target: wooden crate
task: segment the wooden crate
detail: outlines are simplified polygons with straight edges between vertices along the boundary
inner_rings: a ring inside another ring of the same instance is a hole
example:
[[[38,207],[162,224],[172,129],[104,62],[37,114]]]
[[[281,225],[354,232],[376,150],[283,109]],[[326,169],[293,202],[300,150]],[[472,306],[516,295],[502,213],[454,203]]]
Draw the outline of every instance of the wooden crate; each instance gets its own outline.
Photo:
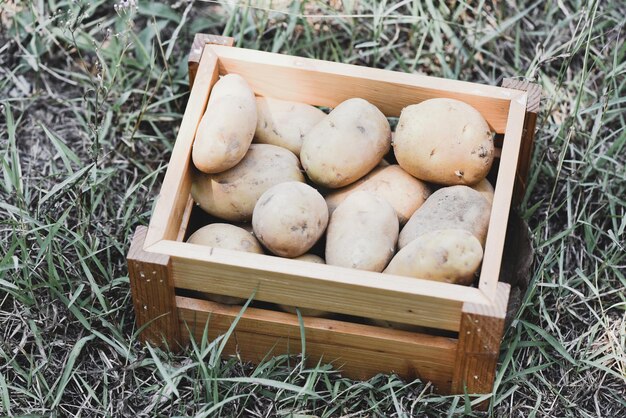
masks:
[[[269,353],[300,353],[300,324],[297,316],[266,308],[268,303],[320,309],[341,314],[346,318],[366,318],[391,321],[421,327],[423,333],[388,329],[347,320],[304,318],[308,360],[333,362],[347,376],[363,380],[380,372],[394,372],[408,379],[418,378],[435,383],[440,393],[488,393],[492,389],[510,286],[498,281],[509,211],[515,196],[521,196],[528,167],[539,97],[535,85],[508,80],[507,88],[475,84],[256,51],[232,47],[232,39],[197,34],[190,57],[190,78],[192,89],[160,193],[148,228],[138,227],[128,255],[129,273],[138,326],[144,327],[140,338],[155,344],[167,344],[172,350],[187,343],[189,329],[199,339],[208,320],[210,338],[226,332],[241,308],[178,295],[191,291],[246,298],[253,294],[256,301],[267,302],[263,307],[249,307],[241,318],[225,351],[229,354],[237,352],[242,359],[258,362]],[[445,97],[463,100],[478,109],[502,139],[495,168],[496,187],[480,279],[477,288],[316,264],[269,256],[203,247],[183,242],[194,205],[190,198],[190,155],[195,132],[207,104],[211,88],[221,74],[240,73],[253,88],[256,94],[332,107],[349,98],[362,96],[388,116],[398,116],[403,107],[431,98]]]

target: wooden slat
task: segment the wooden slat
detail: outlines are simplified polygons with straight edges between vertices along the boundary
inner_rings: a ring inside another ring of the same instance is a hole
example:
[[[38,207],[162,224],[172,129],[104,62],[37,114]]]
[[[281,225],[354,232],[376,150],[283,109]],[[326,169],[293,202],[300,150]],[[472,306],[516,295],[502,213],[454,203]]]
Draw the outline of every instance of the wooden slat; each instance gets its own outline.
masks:
[[[514,89],[527,92],[528,97],[526,107],[526,112],[523,129],[522,140],[517,169],[516,182],[513,197],[513,203],[518,204],[523,198],[525,193],[533,149],[537,115],[539,111],[542,91],[540,85],[524,80],[507,78],[503,80],[502,86],[508,88]]]
[[[325,265],[301,262],[282,258],[227,250],[171,241],[161,241],[148,250],[172,256],[172,273],[176,287],[208,293],[246,298],[256,291],[256,300],[308,308],[314,308],[333,312],[455,331],[459,329],[462,303],[469,301],[480,304],[489,302],[478,289],[463,286]]]
[[[193,199],[190,194],[188,198],[182,217],[176,241],[184,241],[185,235],[186,235],[194,205]]]
[[[197,127],[205,110],[211,88],[218,78],[216,55],[209,50],[203,53],[195,82],[186,108],[168,167],[155,208],[152,215],[146,240],[146,247],[164,239],[176,239],[180,228],[181,221],[189,196],[191,184],[191,179],[189,166],[191,149]]]
[[[507,283],[499,283],[495,303],[491,305],[477,305],[469,303],[464,305],[461,327],[459,334],[457,357],[452,385],[452,393],[459,393],[482,394],[491,392],[495,376],[501,341],[504,329],[504,323],[510,287]]]
[[[495,131],[501,133],[505,132],[510,100],[520,94],[518,91],[492,86],[371,68],[264,52],[240,48],[223,47],[210,45],[219,57],[220,74],[235,73],[242,75],[258,95],[308,103],[313,105],[334,107],[346,99],[360,97],[370,101],[388,116],[398,116],[404,107],[429,99],[440,97],[454,98],[468,103],[478,109]]]
[[[320,359],[341,368],[343,374],[354,379],[366,379],[380,372],[394,372],[407,379],[419,378],[426,381],[432,381],[442,393],[449,393],[451,386],[452,373],[457,349],[457,341],[453,339],[387,329],[320,318],[304,318],[307,357],[310,364],[315,364]],[[239,321],[226,349],[227,354],[237,354],[245,360],[259,362],[270,353],[274,355],[283,354],[301,354],[300,326],[296,315],[253,308],[248,308]],[[225,333],[241,309],[216,303],[188,298],[176,297],[182,329],[191,329],[195,339],[200,339],[208,319],[209,335],[211,339]]]
[[[486,242],[484,256],[479,283],[479,289],[484,293],[486,297],[493,300],[496,296],[499,275],[506,233],[507,225],[514,185],[526,107],[526,93],[521,93],[516,99],[511,101],[509,114],[498,172]]]
[[[176,316],[175,293],[174,288],[170,280],[170,256],[143,251],[143,246],[147,230],[145,226],[139,226],[133,237],[127,258],[131,291],[136,317],[136,323],[138,328],[146,326],[140,334],[141,341],[148,341],[155,345],[162,345],[164,341],[170,348],[175,348],[179,340],[179,324]]]

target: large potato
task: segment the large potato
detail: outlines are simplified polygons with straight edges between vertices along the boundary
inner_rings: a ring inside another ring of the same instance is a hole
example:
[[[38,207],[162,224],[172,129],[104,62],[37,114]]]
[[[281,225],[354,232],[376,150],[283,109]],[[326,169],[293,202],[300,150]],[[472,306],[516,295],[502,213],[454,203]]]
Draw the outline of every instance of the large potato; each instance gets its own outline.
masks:
[[[481,263],[483,254],[481,244],[474,235],[464,229],[443,229],[429,232],[420,236],[401,249],[393,258],[383,273],[413,277],[443,282],[467,285],[473,281],[474,275]]]
[[[198,127],[192,150],[192,159],[195,166],[201,171],[207,173],[219,173],[235,166],[245,155],[253,139],[256,127],[257,119],[256,100],[253,92],[241,76],[233,74],[228,74],[218,81],[213,88],[207,108]]]
[[[490,219],[491,205],[480,193],[467,186],[453,186],[442,188],[433,193],[426,201],[412,216],[399,234],[398,248],[402,248],[418,237],[434,230],[447,229],[464,229],[476,236],[483,247],[485,243]]]
[[[305,135],[300,155],[303,167],[311,180],[317,184],[331,188],[337,188],[345,186],[354,182],[368,173],[379,163],[390,148],[391,133],[388,121],[381,111],[365,100],[356,98],[344,101],[340,104]]]
[[[470,105],[454,99],[439,98],[427,100],[419,104],[409,106],[403,109],[399,119],[393,141],[394,153],[399,164],[402,168],[417,178],[442,185],[473,185],[485,178],[491,167],[494,155],[493,134],[489,126],[480,113]]]
[[[393,208],[386,200],[371,193],[362,191],[358,191],[349,195],[336,209],[333,213],[330,220],[327,234],[325,258],[327,264],[364,270],[380,272],[384,269],[394,253],[399,229],[398,218]]]
[[[389,166],[377,167],[370,173],[358,181],[344,188],[339,189],[328,194],[325,199],[331,214],[341,202],[343,202],[347,196],[357,191],[367,191],[385,199],[395,210],[399,220],[400,225],[404,225],[411,216],[424,202],[430,194],[430,190],[426,184],[407,173],[397,165],[387,165]]]
[[[255,97],[249,85],[244,78],[237,74],[228,74],[221,77],[212,87],[208,103],[209,104],[226,97],[232,97],[236,96],[245,97],[249,97],[251,92],[254,99]]]
[[[197,230],[188,238],[187,242],[195,244],[204,245],[216,248],[221,248],[238,251],[249,252],[260,254],[264,253],[260,244],[252,234],[244,229],[233,225],[222,223],[214,223],[205,226]]]
[[[320,193],[309,185],[299,182],[285,182],[276,185],[265,191],[256,204],[253,214],[252,223],[255,235],[263,245],[273,253],[283,257],[295,257],[303,255],[316,243],[323,234],[328,224],[328,209],[324,200]]]
[[[493,204],[494,190],[494,189],[490,182],[485,178],[471,188],[477,191],[491,204]]]
[[[319,122],[327,115],[321,110],[308,104],[281,100],[263,97],[257,97],[257,124],[255,136],[253,142],[271,144],[283,147],[290,150],[295,154],[299,156],[304,136]]]
[[[193,198],[203,210],[210,214],[226,220],[238,222],[251,220],[254,207],[260,196],[271,187],[282,182],[293,181],[305,182],[297,156],[289,151],[278,146],[263,144],[252,144],[247,153],[240,163],[229,170],[216,174],[209,174],[194,172],[192,179],[191,194]]]

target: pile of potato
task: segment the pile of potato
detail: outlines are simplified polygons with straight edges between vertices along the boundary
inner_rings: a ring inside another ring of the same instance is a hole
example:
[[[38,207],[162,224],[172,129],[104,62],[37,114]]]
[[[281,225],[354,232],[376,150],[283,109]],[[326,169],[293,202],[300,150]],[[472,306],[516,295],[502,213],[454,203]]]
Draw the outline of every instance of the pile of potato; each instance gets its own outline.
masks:
[[[221,78],[213,88],[206,111],[199,125],[192,152],[194,171],[191,191],[193,199],[206,213],[235,224],[215,223],[201,228],[189,238],[189,242],[234,250],[269,254],[338,266],[452,283],[471,284],[482,260],[494,189],[485,178],[492,165],[494,153],[493,132],[479,112],[468,104],[452,99],[433,99],[403,108],[393,138],[388,118],[375,106],[360,97],[346,100],[328,113],[309,105],[256,96],[242,76],[230,74]],[[324,259],[308,252],[319,242],[325,245]],[[389,164],[384,159],[392,147],[397,164]]]

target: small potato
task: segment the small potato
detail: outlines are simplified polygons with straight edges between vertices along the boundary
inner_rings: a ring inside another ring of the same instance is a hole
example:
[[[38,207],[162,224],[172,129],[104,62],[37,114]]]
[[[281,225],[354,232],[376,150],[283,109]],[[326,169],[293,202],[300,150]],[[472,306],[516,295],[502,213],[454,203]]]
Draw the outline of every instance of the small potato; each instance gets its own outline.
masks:
[[[383,320],[379,319],[369,318],[367,322],[371,325],[383,328],[387,328],[397,330],[407,331],[415,333],[427,333],[429,332],[428,328],[419,326],[418,325],[399,323],[399,322]]]
[[[220,79],[214,86],[206,111],[201,120],[198,127],[192,150],[192,160],[197,169],[205,173],[219,173],[231,168],[241,161],[250,146],[255,132],[257,120],[256,100],[253,92],[241,76],[233,74],[229,74]]]
[[[257,201],[264,192],[273,186],[282,182],[293,181],[304,182],[304,177],[297,157],[289,151],[278,146],[263,144],[252,144],[248,152],[241,162],[229,170],[216,174],[207,174],[195,172],[192,178],[191,194],[193,198],[204,211],[219,218],[235,222],[251,222],[254,207]]]
[[[318,241],[326,229],[328,222],[328,209],[324,200],[320,193],[309,185],[299,182],[285,182],[276,185],[265,191],[256,204],[253,214],[252,223],[255,235],[263,245],[276,255],[289,258],[303,255]]]
[[[331,312],[310,308],[298,308],[300,312],[303,317],[316,317],[327,318],[332,316]],[[279,303],[278,308],[285,312],[297,315],[296,307],[285,305],[280,305]]]
[[[454,99],[439,98],[427,100],[419,104],[409,106],[403,109],[399,119],[393,141],[394,153],[400,166],[415,177],[426,181],[444,185],[473,185],[485,178],[492,165],[494,154],[493,132],[478,110],[465,103]]]
[[[316,184],[330,188],[337,188],[345,186],[354,182],[365,175],[378,165],[390,148],[391,134],[389,123],[383,113],[373,105],[362,99],[355,98],[344,101],[340,104],[305,135],[300,155],[302,164],[309,178]]]
[[[297,257],[292,258],[295,260],[303,261],[308,262],[319,264],[325,264],[325,262],[323,258],[314,254],[308,253],[307,253]]]
[[[327,115],[321,110],[308,104],[281,100],[263,97],[257,97],[257,124],[255,136],[253,142],[271,144],[283,147],[291,151],[295,154],[299,156],[304,136],[318,123]]]
[[[249,252],[260,254],[264,253],[260,244],[252,234],[244,229],[233,225],[222,223],[214,223],[205,226],[197,230],[188,238],[187,242],[190,243],[238,251]]]
[[[369,192],[358,191],[349,195],[336,209],[333,213],[330,220],[327,235],[325,258],[327,264],[377,272],[381,272],[394,254],[399,228],[398,218],[392,206],[384,199]]]
[[[485,178],[471,188],[477,191],[491,204],[493,204],[494,189],[490,182]]]
[[[476,236],[483,247],[486,240],[491,210],[491,206],[480,193],[467,186],[453,186],[440,189],[433,193],[419,209],[413,214],[400,233],[398,243],[399,248],[402,248],[418,237],[434,230],[447,229],[461,229],[466,230]]]
[[[264,253],[260,244],[252,234],[244,229],[233,225],[221,223],[213,223],[205,226],[197,230],[188,238],[187,242],[190,243],[212,247],[260,254]],[[246,299],[221,295],[199,292],[198,297],[228,305],[243,305],[246,301]]]
[[[377,167],[366,176],[354,183],[344,188],[339,189],[326,195],[325,199],[331,214],[344,199],[352,193],[356,191],[367,191],[385,199],[395,210],[399,220],[400,225],[404,225],[415,211],[423,204],[430,194],[430,190],[426,184],[407,173],[397,165],[389,165],[382,167]]]
[[[467,285],[473,281],[474,275],[481,263],[483,254],[481,245],[477,238],[468,231],[460,229],[443,229],[429,232],[416,238],[398,252],[393,258],[383,273],[419,278],[443,282]]]

